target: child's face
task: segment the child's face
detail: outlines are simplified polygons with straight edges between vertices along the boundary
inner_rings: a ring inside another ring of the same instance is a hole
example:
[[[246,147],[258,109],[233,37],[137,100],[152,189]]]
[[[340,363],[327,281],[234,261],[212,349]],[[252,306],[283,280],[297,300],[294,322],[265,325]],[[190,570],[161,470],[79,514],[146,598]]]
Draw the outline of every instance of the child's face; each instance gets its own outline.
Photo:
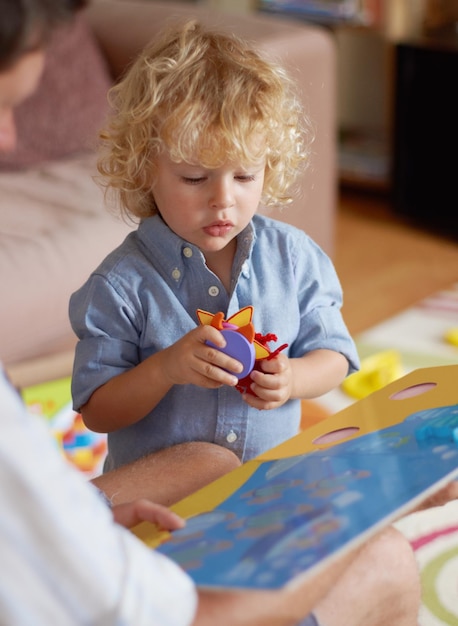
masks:
[[[247,225],[257,211],[263,188],[265,162],[258,162],[251,167],[245,168],[236,163],[229,163],[213,170],[183,162],[177,164],[164,154],[157,158],[156,182],[153,189],[154,198],[160,214],[171,230],[185,240],[199,247],[203,253],[216,253],[224,249]]]

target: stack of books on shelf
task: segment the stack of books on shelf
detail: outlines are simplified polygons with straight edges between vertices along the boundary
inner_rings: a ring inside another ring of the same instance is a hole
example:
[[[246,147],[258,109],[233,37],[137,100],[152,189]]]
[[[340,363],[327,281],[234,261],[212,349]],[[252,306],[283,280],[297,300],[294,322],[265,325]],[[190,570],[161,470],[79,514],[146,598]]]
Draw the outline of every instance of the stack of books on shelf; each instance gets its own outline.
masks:
[[[270,12],[288,14],[308,21],[326,24],[343,24],[347,23],[351,24],[369,26],[374,26],[378,24],[380,20],[381,8],[381,0],[268,0],[259,0],[259,6],[260,10]]]
[[[391,163],[388,139],[382,130],[372,129],[342,128],[339,135],[339,152],[338,157],[340,181],[345,184],[354,185],[382,190],[389,188]]]

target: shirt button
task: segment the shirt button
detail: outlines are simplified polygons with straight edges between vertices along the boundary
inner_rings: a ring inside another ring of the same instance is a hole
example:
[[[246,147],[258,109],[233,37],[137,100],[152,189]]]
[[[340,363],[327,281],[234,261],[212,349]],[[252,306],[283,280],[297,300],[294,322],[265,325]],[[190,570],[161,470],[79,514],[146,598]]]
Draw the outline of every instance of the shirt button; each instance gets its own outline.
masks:
[[[238,438],[236,433],[235,432],[231,430],[226,437],[227,442],[230,443],[234,443],[237,439]]]
[[[191,248],[190,247],[186,247],[184,248],[183,249],[183,253],[186,258],[191,258],[193,254],[193,252]]]
[[[249,277],[249,263],[246,261],[245,261],[242,266],[242,273],[244,277]]]
[[[176,268],[172,270],[172,278],[177,281],[180,279],[181,275],[180,269]]]
[[[220,291],[218,287],[216,286],[211,286],[208,290],[209,295],[214,297],[218,296]]]

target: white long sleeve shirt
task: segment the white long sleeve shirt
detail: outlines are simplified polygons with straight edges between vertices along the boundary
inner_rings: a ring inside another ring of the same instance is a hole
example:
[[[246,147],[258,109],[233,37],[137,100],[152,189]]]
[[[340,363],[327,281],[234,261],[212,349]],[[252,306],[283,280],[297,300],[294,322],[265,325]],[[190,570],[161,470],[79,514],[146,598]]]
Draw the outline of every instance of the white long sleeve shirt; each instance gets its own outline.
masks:
[[[0,626],[65,626],[69,625],[106,626],[184,626],[191,623],[197,604],[195,587],[187,575],[171,561],[143,545],[132,533],[113,522],[112,515],[96,491],[77,470],[67,464],[41,418],[27,414],[20,398],[0,372]]]

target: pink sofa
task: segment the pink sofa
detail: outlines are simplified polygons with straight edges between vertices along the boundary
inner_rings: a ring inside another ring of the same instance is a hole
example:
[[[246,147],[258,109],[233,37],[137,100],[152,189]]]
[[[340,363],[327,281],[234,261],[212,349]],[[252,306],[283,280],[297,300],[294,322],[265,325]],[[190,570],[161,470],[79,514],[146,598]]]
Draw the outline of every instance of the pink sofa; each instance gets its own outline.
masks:
[[[18,129],[21,141],[16,155],[0,157],[0,282],[2,290],[0,310],[0,360],[12,367],[30,359],[72,351],[75,342],[68,320],[68,298],[101,259],[124,238],[131,227],[115,219],[104,205],[102,193],[93,180],[96,133],[106,111],[106,89],[136,53],[170,19],[195,16],[205,22],[234,32],[253,41],[262,50],[283,62],[298,80],[306,108],[316,126],[313,162],[301,181],[300,197],[294,205],[275,215],[304,229],[332,256],[336,199],[335,94],[335,52],[332,36],[320,28],[264,15],[227,15],[185,3],[123,0],[94,0],[66,31],[57,35],[51,46],[45,77],[38,93],[18,111]]]

